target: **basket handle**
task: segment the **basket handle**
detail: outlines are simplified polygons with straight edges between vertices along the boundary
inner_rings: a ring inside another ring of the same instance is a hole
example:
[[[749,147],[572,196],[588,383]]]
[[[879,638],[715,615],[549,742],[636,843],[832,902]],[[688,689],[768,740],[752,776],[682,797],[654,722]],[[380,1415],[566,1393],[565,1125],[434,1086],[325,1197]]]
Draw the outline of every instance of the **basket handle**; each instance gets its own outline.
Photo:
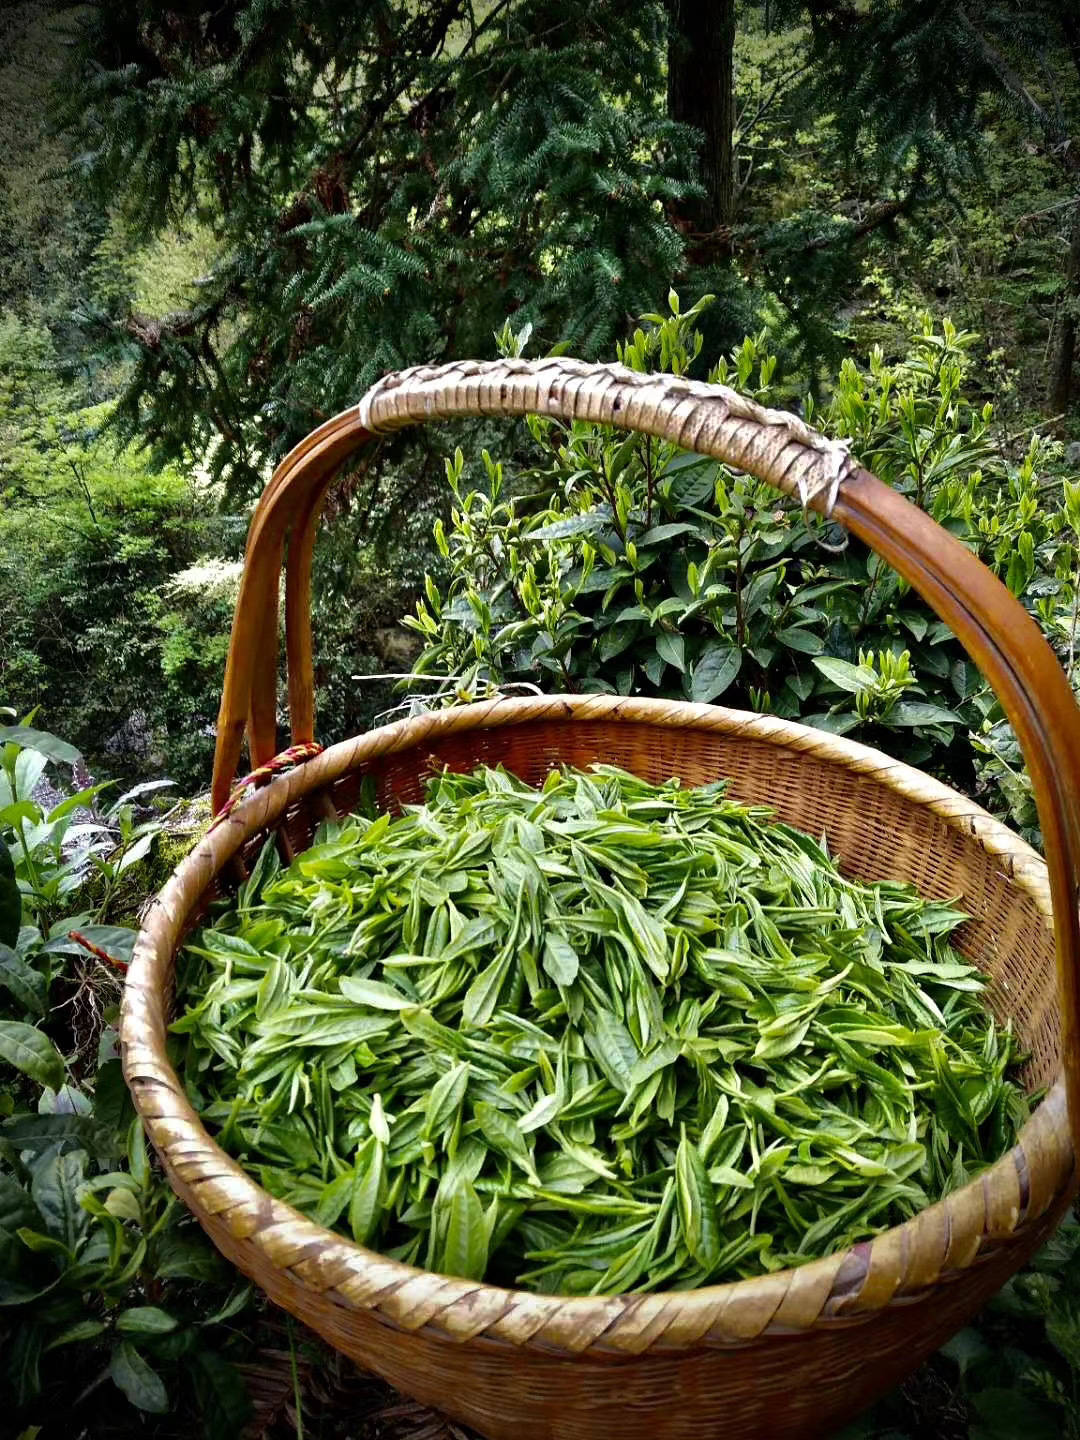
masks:
[[[252,766],[264,765],[276,751],[276,677],[279,575],[288,537],[285,608],[289,704],[294,745],[314,740],[314,696],[310,604],[311,560],[322,501],[341,462],[373,436],[428,419],[535,413],[641,431],[731,464],[828,514],[885,559],[948,624],[993,687],[1018,736],[1031,775],[1042,830],[1053,900],[1064,1062],[1075,1149],[1080,1152],[1080,713],[1058,659],[1023,606],[973,554],[917,507],[851,461],[844,450],[792,415],[766,409],[725,387],[557,357],[533,362],[516,359],[415,368],[386,376],[354,407],[318,427],[280,463],[253,514],[230,645],[217,732],[212,798],[215,814],[226,801],[247,730]]]

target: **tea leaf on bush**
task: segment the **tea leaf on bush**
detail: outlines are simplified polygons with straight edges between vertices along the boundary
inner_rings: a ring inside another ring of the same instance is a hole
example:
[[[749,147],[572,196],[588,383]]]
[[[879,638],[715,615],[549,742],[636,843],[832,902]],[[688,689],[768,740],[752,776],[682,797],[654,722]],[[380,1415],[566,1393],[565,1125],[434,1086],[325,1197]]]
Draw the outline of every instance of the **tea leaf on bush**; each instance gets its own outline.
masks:
[[[40,1030],[23,1022],[0,1019],[0,1058],[16,1068],[40,1085],[57,1091],[63,1086],[65,1072],[64,1061],[49,1038]]]
[[[53,760],[69,765],[77,763],[81,758],[80,750],[49,733],[23,725],[0,726],[0,745],[11,744],[23,749],[35,750]]]
[[[43,1017],[46,1011],[45,977],[5,943],[0,943],[0,986],[5,987],[19,1004],[32,1015]],[[0,844],[0,856],[7,851]]]
[[[122,1310],[116,1319],[116,1329],[122,1333],[159,1335],[171,1332],[177,1327],[178,1321],[162,1309],[151,1306],[139,1306]]]
[[[73,1323],[54,1335],[45,1347],[46,1352],[74,1343],[82,1343],[96,1338],[106,1332],[106,1326],[102,1321],[91,1318],[87,1318]]]
[[[167,1391],[161,1378],[129,1341],[121,1341],[113,1350],[108,1372],[114,1382],[132,1404],[142,1411],[154,1414],[165,1414],[169,1408]]]
[[[18,939],[21,922],[22,900],[16,879],[14,864],[7,845],[0,837],[0,944],[10,947],[15,945]]]
[[[31,1194],[35,1205],[45,1222],[50,1235],[60,1240],[73,1252],[79,1237],[86,1229],[88,1216],[79,1203],[79,1190],[85,1177],[86,1155],[79,1151],[62,1152],[58,1148],[45,1156],[36,1165],[33,1174]]]
[[[697,702],[710,702],[722,695],[733,682],[740,670],[743,658],[741,650],[731,642],[712,641],[707,643],[692,672],[690,686],[690,698]]]

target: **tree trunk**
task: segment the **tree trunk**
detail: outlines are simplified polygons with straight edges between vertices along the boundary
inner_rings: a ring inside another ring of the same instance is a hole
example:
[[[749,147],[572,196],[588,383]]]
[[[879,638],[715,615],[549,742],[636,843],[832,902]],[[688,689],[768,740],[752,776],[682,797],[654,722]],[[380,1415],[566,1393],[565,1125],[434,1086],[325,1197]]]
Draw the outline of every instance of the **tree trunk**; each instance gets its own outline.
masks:
[[[1052,373],[1049,401],[1051,413],[1056,416],[1067,414],[1070,405],[1077,336],[1077,309],[1080,305],[1080,195],[1073,212],[1070,248],[1066,267],[1064,305],[1058,344]]]
[[[704,134],[701,156],[701,179],[707,195],[694,210],[694,217],[706,231],[731,224],[735,214],[736,188],[734,144],[734,70],[735,0],[668,0],[670,19],[668,54],[668,112],[670,119],[693,126]]]
[[[1080,20],[1070,11],[1066,11],[1059,17],[1065,39],[1079,77],[1080,75]]]

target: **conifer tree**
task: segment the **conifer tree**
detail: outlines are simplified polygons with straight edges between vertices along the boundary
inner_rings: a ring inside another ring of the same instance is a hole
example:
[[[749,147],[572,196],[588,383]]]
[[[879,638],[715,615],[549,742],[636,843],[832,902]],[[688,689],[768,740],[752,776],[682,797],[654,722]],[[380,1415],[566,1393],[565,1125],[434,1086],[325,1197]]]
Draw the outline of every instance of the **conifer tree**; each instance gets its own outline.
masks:
[[[585,7],[572,0],[227,0],[210,9],[194,1],[108,0],[90,11],[66,119],[81,135],[83,173],[105,204],[119,204],[132,231],[148,236],[177,217],[200,216],[219,239],[220,259],[183,311],[171,315],[98,317],[123,327],[136,367],[119,415],[127,433],[151,436],[164,456],[210,450],[214,471],[251,488],[264,464],[390,368],[491,351],[493,334],[508,314],[586,355],[601,353],[680,264],[683,243],[666,210],[692,191],[693,136],[667,119],[663,104],[664,11],[660,3],[606,0]]]
[[[235,487],[253,489],[269,461],[389,368],[491,351],[491,335],[509,315],[534,327],[535,345],[562,341],[584,356],[599,354],[674,281],[722,295],[715,350],[752,325],[760,299],[787,316],[809,357],[835,347],[833,311],[859,274],[861,241],[917,213],[957,182],[980,149],[979,99],[989,90],[1009,96],[1064,167],[1076,163],[1067,107],[1035,99],[1022,66],[1049,44],[1080,54],[1070,0],[700,0],[333,0],[116,0],[88,7],[62,116],[79,149],[78,167],[102,206],[119,208],[132,234],[145,236],[194,215],[214,231],[219,259],[182,309],[168,315],[102,314],[94,322],[129,348],[133,377],[117,413],[122,435],[152,439],[163,459],[194,452]],[[857,207],[774,207],[739,157],[734,44],[737,24],[810,25],[806,56],[781,103],[792,127],[829,112],[835,117],[820,169],[856,175]],[[1080,259],[1068,271],[1053,392],[1062,409],[1069,400],[1080,300]]]
[[[1080,8],[1076,0],[912,0],[899,6],[892,0],[798,0],[788,7],[780,0],[782,14],[807,13],[815,42],[816,72],[834,91],[843,132],[853,139],[872,137],[880,154],[908,175],[907,197],[896,206],[912,210],[928,186],[948,189],[958,152],[978,156],[980,101],[989,94],[1008,105],[1059,170],[1065,195],[1062,240],[1062,303],[1047,388],[1051,412],[1061,416],[1071,406],[1080,317]]]

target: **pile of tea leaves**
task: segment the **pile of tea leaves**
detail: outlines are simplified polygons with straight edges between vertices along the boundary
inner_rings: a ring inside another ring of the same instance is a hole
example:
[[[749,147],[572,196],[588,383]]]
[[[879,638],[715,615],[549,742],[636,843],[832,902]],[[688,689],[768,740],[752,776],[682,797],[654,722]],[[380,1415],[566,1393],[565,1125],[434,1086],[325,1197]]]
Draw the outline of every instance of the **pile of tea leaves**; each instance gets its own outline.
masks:
[[[554,771],[539,791],[496,769],[435,777],[423,804],[392,818],[372,810],[322,827],[312,847],[283,869],[270,841],[235,899],[189,942],[181,963],[181,1015],[172,1029],[190,1096],[220,1140],[271,1193],[381,1253],[439,1272],[567,1295],[692,1287],[805,1262],[908,1218],[1005,1152],[1027,1114],[1028,1100],[1010,1075],[1016,1044],[982,1005],[983,978],[948,943],[964,914],[898,883],[858,884],[842,877],[823,845],[756,808],[726,800],[723,786],[651,785],[612,767]]]

